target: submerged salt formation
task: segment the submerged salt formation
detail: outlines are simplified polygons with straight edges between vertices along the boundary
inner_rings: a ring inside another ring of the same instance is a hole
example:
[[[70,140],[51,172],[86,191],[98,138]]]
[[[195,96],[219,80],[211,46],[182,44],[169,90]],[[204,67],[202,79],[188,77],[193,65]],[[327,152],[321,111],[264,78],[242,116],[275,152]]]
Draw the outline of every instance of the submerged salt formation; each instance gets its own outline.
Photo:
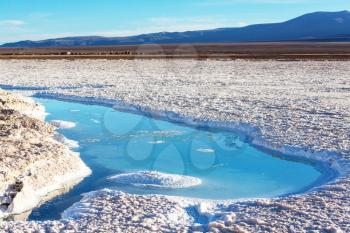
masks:
[[[228,232],[350,232],[350,168],[350,84],[349,80],[350,61],[230,61],[210,60],[206,61],[186,60],[139,60],[135,61],[79,60],[75,61],[53,60],[43,62],[37,61],[9,61],[0,61],[2,73],[1,84],[42,87],[42,91],[50,97],[102,103],[122,109],[144,111],[173,120],[182,121],[194,125],[199,124],[229,127],[244,133],[254,144],[282,152],[294,157],[319,161],[337,171],[339,176],[334,182],[321,186],[303,194],[275,199],[212,204],[187,202],[187,209],[194,210],[193,221],[184,226],[178,221],[169,221],[177,228],[191,231]],[[50,222],[22,222],[2,223],[0,229],[14,229],[23,230],[32,229],[58,231],[64,229],[82,230],[88,232],[100,225],[104,229],[133,229],[135,223],[138,227],[136,232],[157,232],[127,218],[120,214],[117,222],[112,219],[118,214],[110,209],[121,194],[103,191],[95,193],[91,199],[86,199],[80,204],[87,214],[75,216],[74,219]],[[160,207],[153,209],[157,223],[167,216],[162,212],[162,206],[168,204],[179,207],[180,202],[163,197],[146,200],[144,196],[133,196],[124,193],[127,201],[131,196],[137,200],[143,200],[145,204]],[[131,206],[123,201],[123,206]],[[178,214],[187,215],[179,210]],[[94,220],[91,225],[85,223]],[[78,209],[73,208],[71,214]],[[158,231],[165,231],[163,227]]]
[[[142,187],[165,188],[172,189],[185,188],[199,185],[202,183],[201,180],[195,177],[171,174],[167,174],[154,171],[141,171],[141,172],[121,174],[109,177],[109,180],[122,184],[138,186]]]
[[[0,218],[21,218],[21,214],[29,211],[40,203],[60,194],[71,187],[85,177],[90,174],[90,170],[81,160],[78,154],[71,151],[65,146],[52,139],[55,132],[54,127],[49,125],[44,122],[45,112],[43,107],[34,103],[31,99],[22,97],[0,90],[0,189]]]

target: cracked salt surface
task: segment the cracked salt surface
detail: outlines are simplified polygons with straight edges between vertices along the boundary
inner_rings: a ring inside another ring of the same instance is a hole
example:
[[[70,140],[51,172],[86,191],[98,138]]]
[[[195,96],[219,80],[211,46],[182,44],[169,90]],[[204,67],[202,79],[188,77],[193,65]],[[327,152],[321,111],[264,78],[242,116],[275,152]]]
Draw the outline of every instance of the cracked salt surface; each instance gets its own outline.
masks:
[[[161,114],[169,113],[167,117],[173,120],[179,113],[189,123],[196,124],[193,118],[202,120],[202,123],[210,120],[212,126],[231,127],[249,136],[253,143],[297,157],[319,160],[331,166],[340,173],[337,180],[301,195],[257,201],[218,204],[211,212],[212,217],[207,219],[207,224],[199,224],[190,229],[199,231],[208,230],[214,232],[222,231],[281,232],[350,232],[349,196],[350,182],[349,168],[350,152],[350,96],[349,87],[350,61],[213,61],[178,61],[174,63],[156,60],[118,61],[89,60],[79,61],[7,61],[0,61],[1,75],[1,84],[27,86],[42,86],[46,87],[65,86],[82,86],[78,89],[53,89],[44,91],[56,97],[71,96],[67,98],[79,100],[83,97],[92,97],[87,101],[120,100],[130,105],[141,106],[140,110]],[[82,224],[83,228],[76,222],[27,223],[5,223],[4,229],[60,229],[70,226],[81,230],[101,226],[105,229],[115,227],[114,223],[99,221],[99,215],[111,220],[114,213],[104,212],[103,206],[109,207],[108,199],[115,196],[108,194],[102,204],[97,197],[100,208],[96,213],[88,213],[95,218],[89,226]],[[166,198],[152,200],[160,206],[168,202]],[[87,223],[90,219],[85,216],[80,221]],[[95,88],[95,84],[105,84],[100,88]],[[119,223],[120,227],[124,227],[126,223]],[[135,199],[144,200],[142,196]],[[175,220],[174,224],[182,225]]]

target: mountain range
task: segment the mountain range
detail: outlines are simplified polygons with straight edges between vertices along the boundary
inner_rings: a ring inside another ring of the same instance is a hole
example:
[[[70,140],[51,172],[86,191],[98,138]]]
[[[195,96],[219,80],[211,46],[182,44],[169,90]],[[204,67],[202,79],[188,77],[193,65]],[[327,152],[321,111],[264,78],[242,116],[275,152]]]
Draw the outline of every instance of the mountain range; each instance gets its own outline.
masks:
[[[293,41],[350,41],[350,11],[341,11],[339,12],[317,12],[306,14],[296,18],[280,23],[258,24],[237,28],[221,28],[210,30],[191,31],[181,32],[165,32],[145,34],[135,36],[121,37],[82,36],[80,37],[69,37],[36,41],[21,41],[13,43],[7,43],[0,46],[1,47],[16,48],[27,47],[25,48],[46,47],[85,46],[133,45],[142,44],[169,44],[192,43],[221,43],[244,42],[270,42]]]

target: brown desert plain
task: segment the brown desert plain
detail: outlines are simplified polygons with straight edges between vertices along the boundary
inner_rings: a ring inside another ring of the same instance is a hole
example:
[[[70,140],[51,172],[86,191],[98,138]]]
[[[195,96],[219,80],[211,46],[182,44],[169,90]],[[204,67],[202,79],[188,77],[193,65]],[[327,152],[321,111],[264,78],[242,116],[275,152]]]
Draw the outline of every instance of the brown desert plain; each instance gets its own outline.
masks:
[[[110,46],[92,46],[70,47],[25,48],[0,48],[0,59],[146,59],[165,58],[170,59],[179,58],[183,59],[186,58],[191,59],[195,58],[202,59],[266,59],[306,60],[310,59],[315,60],[350,60],[350,42],[262,42],[260,43],[231,43],[209,44],[168,44],[158,45],[154,44],[138,45]]]

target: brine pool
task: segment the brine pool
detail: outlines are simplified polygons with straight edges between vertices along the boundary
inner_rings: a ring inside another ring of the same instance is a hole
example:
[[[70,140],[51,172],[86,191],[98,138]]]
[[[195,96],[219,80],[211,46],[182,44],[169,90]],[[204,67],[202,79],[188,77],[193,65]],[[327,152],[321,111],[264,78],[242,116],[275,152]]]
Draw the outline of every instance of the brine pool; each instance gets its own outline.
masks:
[[[46,121],[58,120],[76,123],[75,127],[57,130],[64,136],[79,143],[79,148],[73,149],[80,153],[82,160],[92,169],[92,175],[87,178],[67,193],[52,200],[33,210],[28,220],[45,220],[59,219],[62,212],[73,204],[81,199],[81,194],[104,188],[108,188],[136,194],[159,194],[216,200],[275,197],[304,191],[325,179],[326,175],[314,166],[308,163],[287,160],[254,147],[237,134],[230,132],[198,129],[151,118],[145,116],[122,112],[107,107],[43,99],[35,99],[46,107],[48,114]]]

